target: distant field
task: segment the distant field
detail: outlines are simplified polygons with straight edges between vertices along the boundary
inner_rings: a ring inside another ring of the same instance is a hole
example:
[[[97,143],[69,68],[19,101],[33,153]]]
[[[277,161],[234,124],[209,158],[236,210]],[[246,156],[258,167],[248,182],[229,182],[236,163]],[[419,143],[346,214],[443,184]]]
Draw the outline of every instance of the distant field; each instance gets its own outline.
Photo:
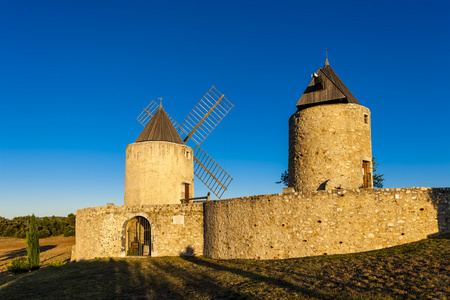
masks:
[[[41,263],[45,265],[48,262],[57,258],[61,260],[70,260],[72,246],[75,244],[75,237],[60,237],[53,237],[41,239],[39,241],[41,254],[40,255]],[[25,239],[0,237],[0,276],[5,275],[6,267],[13,258],[20,256],[27,256],[26,249]]]
[[[186,258],[178,257],[119,259],[98,259],[82,262],[70,263],[61,267],[45,267],[36,272],[19,275],[4,274],[0,278],[0,299],[450,299],[450,235],[437,239],[431,239],[383,250],[355,254],[322,256],[305,258],[266,261],[254,260],[216,260],[199,257]],[[55,252],[47,258],[56,257],[68,257],[74,238],[44,239],[40,244],[52,246],[42,254]],[[3,248],[4,243],[12,246],[18,240],[1,240],[0,258],[3,264],[5,255],[10,256]],[[19,250],[23,252],[23,244],[19,244]],[[65,253],[57,251],[67,249]]]

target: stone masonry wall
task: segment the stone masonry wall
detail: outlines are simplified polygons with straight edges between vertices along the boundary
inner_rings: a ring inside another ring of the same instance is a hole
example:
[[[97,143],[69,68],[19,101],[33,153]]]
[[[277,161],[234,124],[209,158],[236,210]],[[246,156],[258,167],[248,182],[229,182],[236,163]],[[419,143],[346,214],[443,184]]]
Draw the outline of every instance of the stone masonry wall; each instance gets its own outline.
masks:
[[[372,167],[370,112],[366,107],[354,104],[329,104],[310,107],[298,111],[289,118],[289,186],[294,187],[297,192],[304,192],[328,189],[328,184],[333,188],[354,189],[363,187],[363,161],[369,162],[370,166],[368,172],[370,177],[368,187],[371,187]]]
[[[71,260],[78,260],[91,259],[97,257],[123,257],[126,253],[126,225],[129,220],[137,216],[145,217],[150,222],[153,247],[151,256],[179,256],[190,251],[186,249],[193,249],[193,255],[203,255],[203,204],[174,204],[172,205],[116,206],[112,205],[77,210],[76,221],[76,246]]]
[[[127,146],[126,151],[124,204],[129,206],[144,205],[179,204],[181,199],[194,197],[193,149],[183,144],[160,141],[135,142]],[[189,184],[189,195],[185,195],[185,184]]]
[[[277,259],[328,254],[340,254],[366,251],[394,246],[423,239],[431,236],[450,231],[450,188],[402,188],[400,189],[370,189],[336,190],[254,196],[205,203],[205,236],[204,255],[215,259]]]

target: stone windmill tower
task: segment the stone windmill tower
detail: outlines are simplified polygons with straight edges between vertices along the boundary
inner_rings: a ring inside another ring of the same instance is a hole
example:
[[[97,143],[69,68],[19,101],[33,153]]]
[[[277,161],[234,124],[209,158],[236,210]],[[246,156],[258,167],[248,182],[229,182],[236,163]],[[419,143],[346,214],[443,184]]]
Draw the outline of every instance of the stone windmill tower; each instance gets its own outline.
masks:
[[[213,86],[205,95],[181,124],[176,123],[171,117],[167,115],[162,106],[153,101],[144,110],[137,119],[145,127],[134,143],[127,146],[126,153],[125,180],[125,206],[165,204],[180,204],[180,200],[194,197],[194,174],[220,199],[233,179],[199,146],[230,110],[234,106]],[[187,140],[192,140],[195,146],[194,150],[186,145]]]
[[[297,191],[312,191],[339,188],[373,188],[370,112],[368,108],[362,106],[329,65],[327,57],[325,66],[312,75],[312,79],[297,103],[297,112],[290,117],[289,124],[289,187],[293,187]]]
[[[188,198],[193,196],[194,173],[193,172],[193,150],[187,144],[186,146],[161,105],[136,140],[135,142],[127,146],[126,151],[125,186],[125,205],[130,206],[144,204],[180,204],[179,198]],[[185,194],[187,190],[188,195]]]

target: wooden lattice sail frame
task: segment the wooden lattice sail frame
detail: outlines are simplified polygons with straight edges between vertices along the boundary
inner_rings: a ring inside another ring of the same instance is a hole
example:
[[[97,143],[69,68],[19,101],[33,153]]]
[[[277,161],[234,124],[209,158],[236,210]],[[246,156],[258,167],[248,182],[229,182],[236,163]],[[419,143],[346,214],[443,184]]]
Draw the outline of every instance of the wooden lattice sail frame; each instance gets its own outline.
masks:
[[[209,135],[228,113],[234,105],[221,93],[213,86],[211,88],[189,114],[183,122],[179,125],[172,117],[168,116],[174,126],[183,138],[184,143],[191,139],[196,145],[194,151],[194,174],[220,199],[233,179],[228,173],[203,150],[200,146]],[[153,100],[136,119],[145,127],[160,106]]]

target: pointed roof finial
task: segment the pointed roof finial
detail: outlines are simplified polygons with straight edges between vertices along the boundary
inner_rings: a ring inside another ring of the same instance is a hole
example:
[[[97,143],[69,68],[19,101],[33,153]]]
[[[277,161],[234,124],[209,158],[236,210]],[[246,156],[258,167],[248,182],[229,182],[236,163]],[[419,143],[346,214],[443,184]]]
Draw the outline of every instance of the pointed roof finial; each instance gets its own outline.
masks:
[[[160,101],[160,108],[162,108],[162,98],[158,98]]]
[[[172,142],[175,143],[184,144],[184,143],[179,134],[170,120],[167,114],[164,110],[160,103],[160,108],[156,111],[147,124],[138,137],[135,142],[160,141]],[[157,98],[161,100],[163,98]]]
[[[329,65],[328,56],[328,52],[326,47],[326,58],[325,65]]]

